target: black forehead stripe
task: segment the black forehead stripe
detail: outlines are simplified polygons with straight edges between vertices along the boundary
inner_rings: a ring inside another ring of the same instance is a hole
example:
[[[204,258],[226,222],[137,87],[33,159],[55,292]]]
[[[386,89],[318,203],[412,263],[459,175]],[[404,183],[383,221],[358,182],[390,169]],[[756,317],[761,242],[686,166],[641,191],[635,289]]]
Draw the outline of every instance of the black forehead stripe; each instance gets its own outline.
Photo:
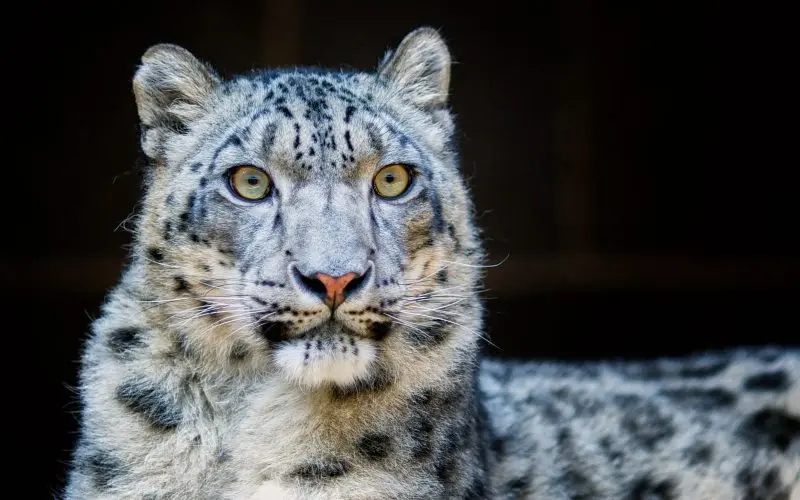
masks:
[[[249,121],[247,126],[241,128],[237,134],[240,138],[240,142],[245,143],[249,143],[251,140],[251,128],[254,122]]]
[[[273,121],[264,126],[263,130],[260,134],[261,138],[261,155],[265,157],[269,154],[274,144],[277,132],[277,121]],[[252,115],[247,125],[242,130],[240,133],[249,143],[250,135],[250,131],[257,126],[259,120],[266,116],[274,116],[275,112],[271,110],[267,107],[263,107],[257,112]]]
[[[344,121],[347,124],[349,124],[351,119],[353,115],[356,112],[357,108],[353,105],[349,105],[346,107]],[[350,99],[348,98],[344,98],[348,100]]]
[[[366,129],[370,145],[374,150],[379,151],[383,151],[383,142],[381,138],[380,134],[376,127],[374,123],[366,123]]]
[[[226,149],[230,147],[235,147],[242,148],[242,142],[238,135],[234,132],[216,149],[209,164],[208,170],[209,172],[214,169],[217,160],[220,154]]]
[[[394,124],[390,122],[391,123],[387,123],[387,127],[389,131],[392,135],[396,137],[400,135],[401,133]],[[395,117],[389,113],[385,113],[389,116],[394,119]],[[396,120],[392,120],[396,122],[398,121]]]
[[[273,122],[266,126],[262,138],[262,152],[265,157],[267,157],[271,151],[276,139],[277,131],[277,124]]]
[[[433,182],[434,178],[434,173],[430,166],[432,163],[430,157],[426,154],[422,148],[418,147],[415,141],[409,140],[407,144],[418,156],[422,161],[420,165],[413,165],[424,174],[429,181]]]
[[[289,119],[293,119],[295,117],[294,116],[291,112],[286,106],[282,105],[281,105],[277,107],[277,110],[282,113],[285,117]]]
[[[308,120],[318,128],[322,128],[325,124],[329,123],[333,120],[333,116],[330,113],[330,106],[326,99],[309,99],[301,98],[307,106],[303,116],[307,120]],[[300,96],[299,91],[302,87],[298,87],[298,96]]]
[[[351,138],[350,130],[348,129],[347,129],[344,134],[344,138],[349,151],[354,151],[354,147],[352,143]]]

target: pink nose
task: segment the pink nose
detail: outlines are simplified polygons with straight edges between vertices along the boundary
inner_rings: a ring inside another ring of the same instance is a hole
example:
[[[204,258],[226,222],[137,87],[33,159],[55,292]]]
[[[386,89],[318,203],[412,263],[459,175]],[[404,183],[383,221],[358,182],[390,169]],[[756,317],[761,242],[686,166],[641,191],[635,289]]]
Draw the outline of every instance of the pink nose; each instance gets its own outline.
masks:
[[[358,276],[354,271],[341,276],[335,277],[322,273],[318,273],[314,276],[324,285],[326,292],[325,303],[332,309],[336,308],[345,300],[345,289],[350,282]]]

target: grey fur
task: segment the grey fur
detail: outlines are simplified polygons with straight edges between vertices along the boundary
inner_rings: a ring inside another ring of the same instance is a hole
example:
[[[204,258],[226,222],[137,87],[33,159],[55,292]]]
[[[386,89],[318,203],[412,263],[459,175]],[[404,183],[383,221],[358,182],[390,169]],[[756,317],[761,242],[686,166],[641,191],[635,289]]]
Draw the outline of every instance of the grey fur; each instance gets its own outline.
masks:
[[[450,55],[438,32],[425,27],[410,33],[373,74],[295,70],[251,74],[226,81],[182,48],[162,44],[147,51],[133,81],[142,128],[142,149],[151,160],[129,268],[107,301],[87,340],[80,376],[81,430],[65,498],[241,499],[624,498],[789,498],[800,468],[800,354],[795,350],[739,350],[643,363],[506,363],[478,359],[482,311],[478,293],[482,254],[469,193],[459,171],[447,103]],[[226,171],[243,163],[263,169],[274,182],[270,196],[256,203],[239,199],[227,184]],[[393,162],[409,165],[415,175],[408,191],[396,199],[382,200],[370,190],[376,170]],[[339,308],[331,313],[312,286],[317,272],[337,277],[351,272],[362,277]]]

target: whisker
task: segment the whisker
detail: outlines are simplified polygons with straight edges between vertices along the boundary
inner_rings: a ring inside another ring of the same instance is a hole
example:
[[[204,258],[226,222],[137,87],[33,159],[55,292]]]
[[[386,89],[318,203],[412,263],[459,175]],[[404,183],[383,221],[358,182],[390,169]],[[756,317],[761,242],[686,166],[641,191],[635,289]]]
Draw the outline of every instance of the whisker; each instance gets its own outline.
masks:
[[[234,323],[239,320],[252,314],[252,311],[248,311],[247,313],[241,313],[230,315],[226,318],[217,321],[211,324],[211,325],[200,332],[198,332],[198,335],[203,335],[207,333],[216,328],[229,324]]]
[[[479,332],[455,321],[450,320],[445,318],[434,316],[421,313],[416,313],[403,310],[404,314],[408,314],[416,316],[420,316],[432,319],[436,321],[443,321],[465,329],[470,332],[482,339],[494,347],[500,349],[499,347]]]
[[[421,306],[416,303],[410,303],[409,305],[415,308],[432,312],[444,309],[451,307],[468,299],[468,297],[462,297],[462,298],[435,308],[428,308]]]
[[[463,285],[454,285],[456,286],[444,287],[436,289],[429,289],[429,287],[424,287],[429,291],[425,291],[421,293],[415,293],[411,289],[412,294],[418,296],[426,295],[440,293],[451,291],[469,291],[470,287]]]
[[[414,288],[410,287],[408,291],[410,296],[413,295],[420,295],[439,294],[449,292],[470,292],[478,290],[476,287],[458,285],[460,286],[441,287],[437,288],[433,288],[429,286]]]
[[[201,280],[200,283],[203,286],[214,289],[223,289],[230,286],[235,285],[244,285],[247,283],[243,282],[232,282],[224,283],[221,285],[215,285],[211,284],[206,280]]]
[[[204,305],[198,306],[184,309],[181,309],[166,317],[169,320],[176,317],[183,316],[199,311],[201,312],[206,311],[211,311],[216,309],[220,309],[220,307],[213,304],[208,304]]]
[[[454,291],[450,292],[446,291],[440,292],[436,291],[413,295],[409,295],[404,297],[405,300],[430,300],[438,298],[458,298],[471,296],[473,294],[465,293],[459,293],[459,291]]]
[[[172,265],[164,263],[165,262],[160,262],[145,256],[143,256],[143,259],[148,262],[164,267],[170,269],[182,269],[182,267],[180,266]]]
[[[408,285],[422,282],[433,277],[441,271],[447,269],[452,265],[470,268],[489,268],[498,267],[506,262],[510,258],[510,254],[507,254],[501,261],[495,264],[471,264],[455,261],[450,261],[446,260],[440,261],[446,264],[438,268],[427,275],[414,280],[406,281],[400,281],[399,284]]]
[[[431,335],[418,327],[395,316],[387,313],[382,313],[386,316],[406,327],[410,328],[424,335],[428,336]]]
[[[463,267],[474,268],[491,268],[498,267],[504,263],[510,258],[510,254],[507,254],[501,261],[495,264],[471,264],[463,263],[455,261],[449,261],[445,260],[441,261],[451,264],[458,265]]]
[[[232,331],[225,337],[226,339],[232,336],[238,332],[244,329],[256,326],[259,322],[259,320],[254,320],[254,321],[247,323]]]
[[[185,325],[195,319],[198,319],[202,317],[223,314],[230,315],[242,313],[249,313],[252,311],[246,308],[232,309],[208,309],[204,310],[197,314],[195,314],[188,318],[184,319],[181,323],[175,324],[173,322],[172,326],[181,327]],[[179,314],[172,315],[169,319],[173,317],[181,315],[181,313],[177,313]]]
[[[441,271],[447,269],[448,266],[442,266],[435,271],[423,277],[419,278],[415,280],[405,282],[401,281],[397,283],[405,285],[415,284],[430,278],[434,276]]]
[[[428,297],[410,298],[402,300],[402,304],[421,304],[430,303],[437,304],[439,299],[446,300],[451,300],[466,299],[470,296],[458,295],[441,295],[443,296]]]
[[[248,284],[252,281],[233,278],[217,278],[204,274],[187,273],[183,272],[181,275],[189,277],[197,278],[200,280],[225,281],[232,283]],[[168,269],[184,270],[185,266],[174,265],[163,262],[160,262],[146,256],[142,256],[143,259],[148,262]]]
[[[126,225],[137,217],[136,209],[128,214],[125,218],[121,220],[119,224],[114,228],[113,232],[120,230],[118,229],[123,229],[124,231],[132,233],[134,231]]]
[[[231,332],[230,332],[228,336],[231,336],[237,332],[245,328],[255,327],[261,323],[261,321],[277,313],[275,312],[268,312],[258,318],[252,322],[248,323],[237,329]]]
[[[144,301],[137,301],[138,303],[147,304],[152,304],[148,307],[143,308],[144,311],[148,311],[154,308],[186,300],[205,303],[200,306],[194,306],[197,307],[202,307],[210,304],[229,305],[225,303],[218,303],[207,298],[193,296],[191,297],[184,297],[172,299],[167,299]],[[213,296],[214,299],[223,299],[240,300],[240,297],[217,296]]]
[[[447,287],[443,287],[435,288],[431,291],[438,292],[454,290],[460,291],[471,292],[481,292],[487,290],[484,288],[482,288],[477,285],[469,285],[463,284],[465,285],[455,285]]]
[[[146,304],[150,303],[151,304],[153,303],[161,305],[162,304],[188,300],[208,300],[206,299],[201,299],[205,296],[190,296],[188,297],[183,297],[168,299],[144,300],[138,300],[135,302]],[[226,298],[236,299],[249,296],[250,295],[217,295],[211,296],[215,299],[228,299]]]

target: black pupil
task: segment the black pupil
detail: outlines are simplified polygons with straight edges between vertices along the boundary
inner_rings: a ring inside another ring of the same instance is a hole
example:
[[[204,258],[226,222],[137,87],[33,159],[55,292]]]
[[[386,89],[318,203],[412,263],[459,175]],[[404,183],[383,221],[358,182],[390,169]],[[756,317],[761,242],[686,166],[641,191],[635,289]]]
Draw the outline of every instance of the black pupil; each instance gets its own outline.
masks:
[[[395,178],[395,175],[391,173],[387,173],[385,176],[385,182],[390,183],[394,182]]]
[[[259,184],[259,180],[258,177],[254,176],[249,176],[247,179],[247,183],[252,186],[256,186]]]

